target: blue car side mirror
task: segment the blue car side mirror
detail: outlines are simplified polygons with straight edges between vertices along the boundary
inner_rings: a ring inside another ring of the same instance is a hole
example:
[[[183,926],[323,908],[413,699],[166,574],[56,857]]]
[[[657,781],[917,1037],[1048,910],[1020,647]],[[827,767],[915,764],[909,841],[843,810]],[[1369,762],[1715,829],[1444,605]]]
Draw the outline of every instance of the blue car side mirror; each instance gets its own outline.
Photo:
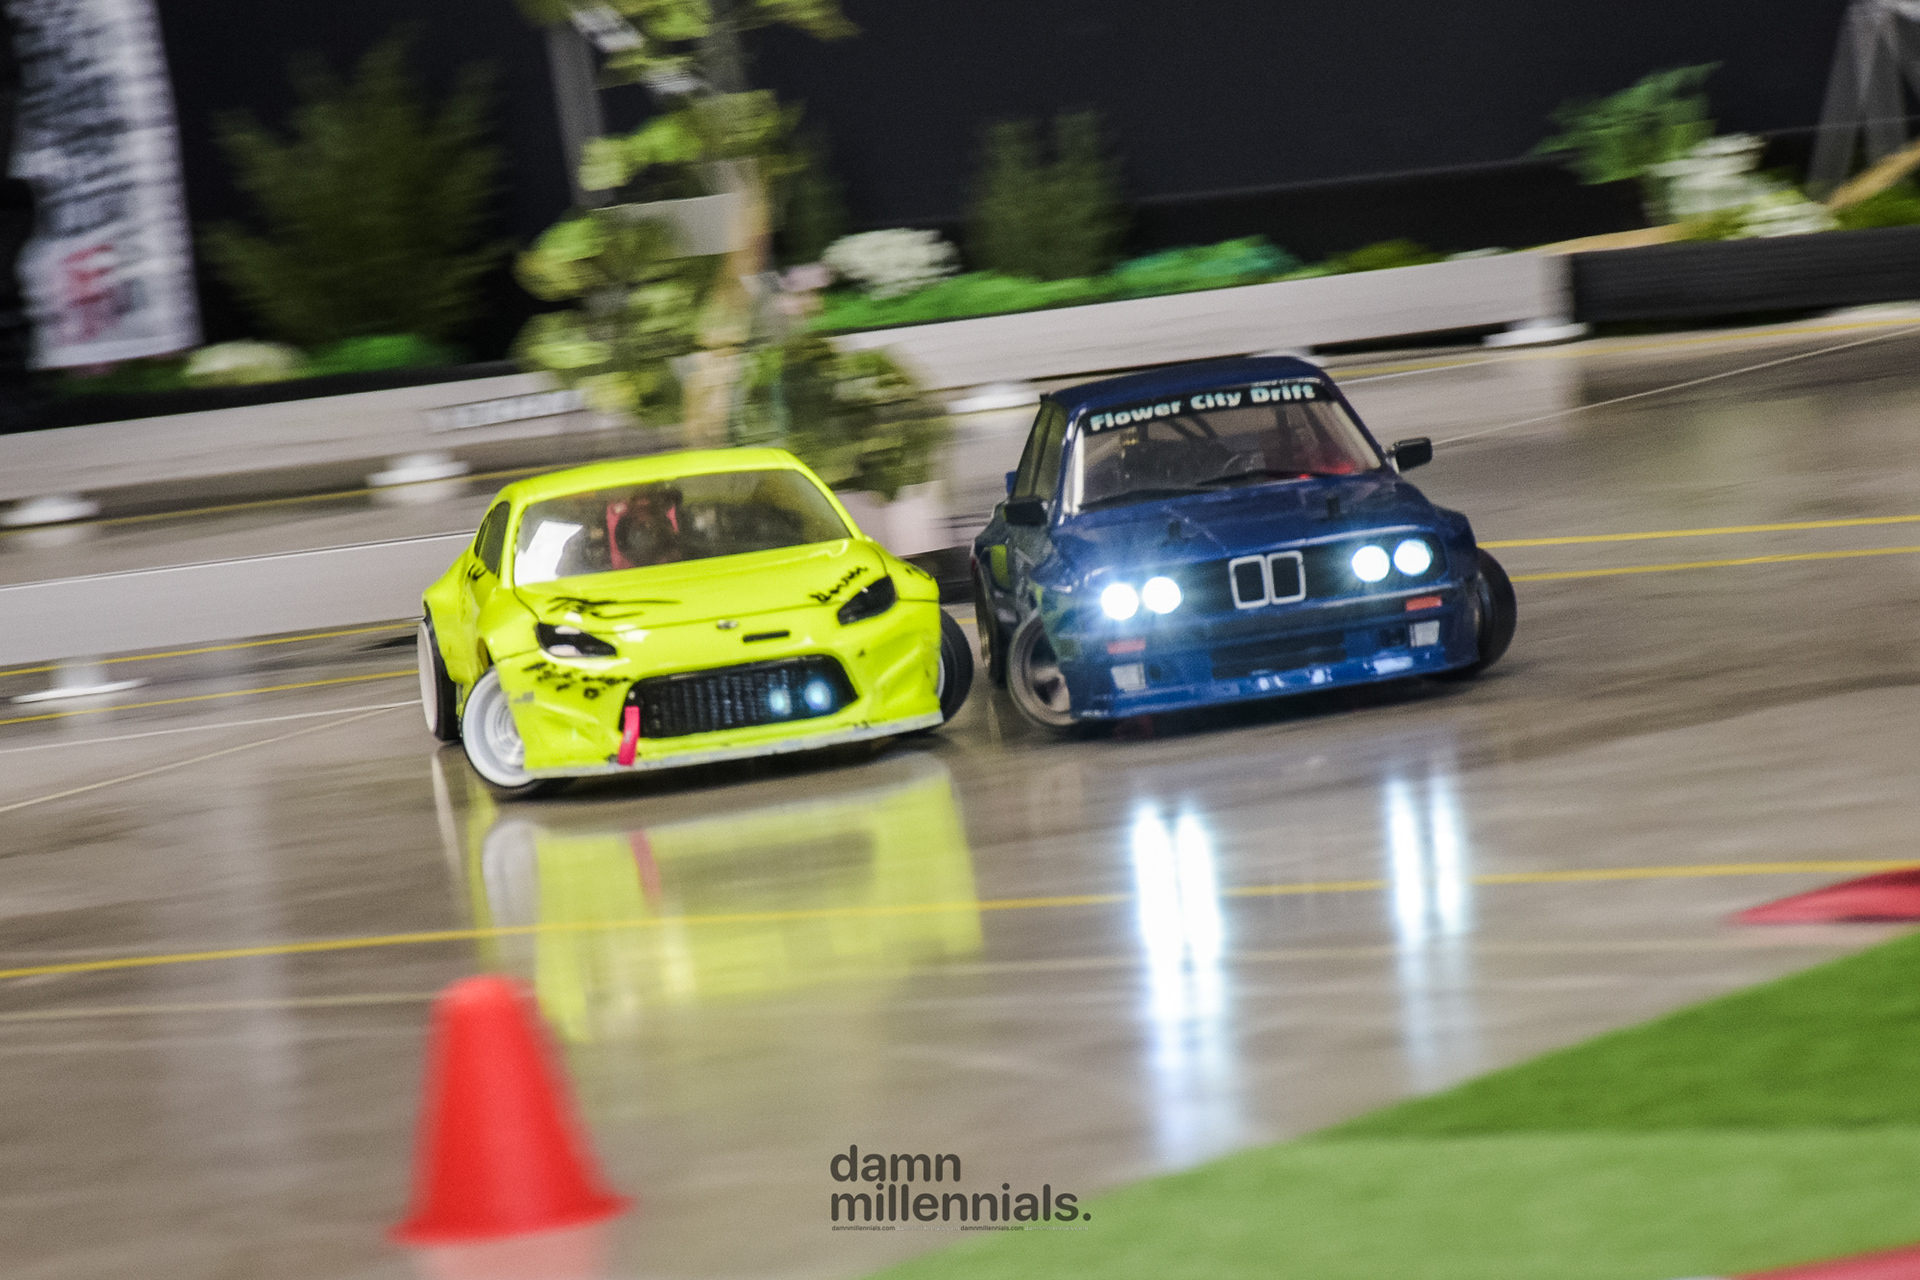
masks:
[[[1003,507],[1004,517],[1007,524],[1015,526],[1040,527],[1047,523],[1048,511],[1044,501],[1037,498],[1022,498],[1008,501]]]
[[[1007,496],[1011,497],[1013,493],[1018,473],[1017,471],[1010,471],[1005,474],[1005,486]]]

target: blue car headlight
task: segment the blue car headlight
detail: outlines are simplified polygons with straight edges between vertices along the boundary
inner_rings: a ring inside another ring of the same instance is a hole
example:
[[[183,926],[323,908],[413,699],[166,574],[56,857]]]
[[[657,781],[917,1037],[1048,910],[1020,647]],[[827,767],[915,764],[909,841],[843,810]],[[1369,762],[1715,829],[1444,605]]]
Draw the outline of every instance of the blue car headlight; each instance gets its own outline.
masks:
[[[1163,615],[1170,613],[1179,607],[1183,597],[1180,587],[1174,579],[1166,576],[1155,576],[1145,581],[1140,592],[1141,602],[1153,613]]]
[[[1432,547],[1425,540],[1411,538],[1400,542],[1393,552],[1393,565],[1403,574],[1410,577],[1417,577],[1425,573],[1433,564],[1434,557]]]
[[[1377,545],[1368,544],[1361,547],[1353,553],[1350,564],[1355,577],[1366,583],[1377,583],[1386,577],[1391,567],[1391,561],[1387,552]]]
[[[1134,616],[1140,607],[1141,599],[1139,592],[1127,583],[1113,583],[1104,589],[1100,598],[1102,610],[1110,618],[1117,621],[1124,621]]]

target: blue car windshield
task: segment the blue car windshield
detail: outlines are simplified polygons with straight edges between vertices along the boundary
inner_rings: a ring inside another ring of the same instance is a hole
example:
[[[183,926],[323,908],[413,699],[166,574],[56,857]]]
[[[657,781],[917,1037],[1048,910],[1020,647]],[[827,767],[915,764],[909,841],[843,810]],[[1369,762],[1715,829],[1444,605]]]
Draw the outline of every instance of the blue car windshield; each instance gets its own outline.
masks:
[[[1304,382],[1235,388],[1089,414],[1083,421],[1069,478],[1068,503],[1074,511],[1246,485],[1355,474],[1380,468],[1386,463],[1339,402],[1316,383]]]
[[[836,540],[850,536],[848,528],[819,487],[797,470],[774,469],[689,475],[666,481],[589,490],[530,504],[522,515],[516,540],[514,582],[524,584]]]

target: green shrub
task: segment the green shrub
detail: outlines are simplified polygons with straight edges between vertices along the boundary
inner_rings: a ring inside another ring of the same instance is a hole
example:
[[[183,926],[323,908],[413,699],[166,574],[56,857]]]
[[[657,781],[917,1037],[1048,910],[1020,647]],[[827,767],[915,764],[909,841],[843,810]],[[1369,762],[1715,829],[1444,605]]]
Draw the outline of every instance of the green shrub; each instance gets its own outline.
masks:
[[[1605,98],[1572,100],[1555,109],[1550,118],[1564,130],[1534,147],[1534,154],[1572,153],[1570,164],[1584,183],[1595,184],[1632,179],[1641,181],[1643,202],[1651,220],[1665,221],[1664,186],[1651,171],[1655,166],[1683,155],[1713,135],[1714,123],[1707,117],[1708,101],[1701,87],[1718,64],[1706,64],[1654,72],[1630,87]]]
[[[1837,220],[1841,229],[1867,229],[1871,228],[1920,225],[1920,188],[1909,182],[1904,182],[1837,212]]]
[[[313,353],[308,366],[309,373],[314,376],[442,366],[460,363],[465,355],[457,348],[412,334],[388,334],[349,338],[323,347]]]
[[[1097,114],[1084,112],[1060,115],[1054,122],[1052,162],[1043,159],[1030,122],[1003,122],[989,128],[968,231],[968,247],[976,265],[990,272],[1039,280],[1058,280],[1097,275],[1112,265],[1124,222],[1113,164],[1104,157]]]
[[[370,334],[414,333],[437,339],[455,334],[475,318],[481,305],[480,282],[506,249],[484,241],[499,161],[496,151],[483,143],[484,72],[467,67],[454,93],[437,113],[429,109],[405,68],[405,40],[395,35],[366,54],[351,82],[341,83],[316,60],[297,61],[293,74],[302,101],[292,117],[292,137],[284,141],[244,114],[223,119],[221,141],[241,187],[257,206],[263,235],[229,224],[211,229],[204,241],[214,267],[269,332],[301,346],[314,346]]]
[[[1409,239],[1400,238],[1370,244],[1330,259],[1322,265],[1322,274],[1344,274],[1427,264],[1443,261],[1445,256]]]
[[[1270,280],[1300,268],[1299,260],[1257,236],[1222,242],[1211,246],[1177,248],[1124,262],[1111,273],[1123,296],[1148,296]]]
[[[1178,248],[1124,262],[1109,274],[1044,281],[996,272],[976,272],[957,276],[900,298],[875,300],[845,290],[828,293],[813,326],[816,331],[837,332],[1018,312],[1258,283],[1277,278],[1299,268],[1297,259],[1258,236],[1208,246]]]
[[[1679,238],[1686,241],[1705,242],[1719,241],[1740,237],[1745,229],[1745,210],[1741,208],[1722,210],[1680,223]]]

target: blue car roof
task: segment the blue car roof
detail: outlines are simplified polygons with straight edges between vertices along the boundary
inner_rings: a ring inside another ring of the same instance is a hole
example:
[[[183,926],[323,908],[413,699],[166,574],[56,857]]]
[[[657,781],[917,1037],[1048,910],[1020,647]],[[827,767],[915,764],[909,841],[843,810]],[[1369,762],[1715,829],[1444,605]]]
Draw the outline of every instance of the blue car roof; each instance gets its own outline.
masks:
[[[1179,395],[1275,379],[1310,377],[1327,381],[1326,372],[1308,361],[1293,357],[1247,357],[1176,365],[1075,386],[1050,393],[1048,397],[1064,407],[1071,417],[1085,410],[1128,404],[1165,395]]]

